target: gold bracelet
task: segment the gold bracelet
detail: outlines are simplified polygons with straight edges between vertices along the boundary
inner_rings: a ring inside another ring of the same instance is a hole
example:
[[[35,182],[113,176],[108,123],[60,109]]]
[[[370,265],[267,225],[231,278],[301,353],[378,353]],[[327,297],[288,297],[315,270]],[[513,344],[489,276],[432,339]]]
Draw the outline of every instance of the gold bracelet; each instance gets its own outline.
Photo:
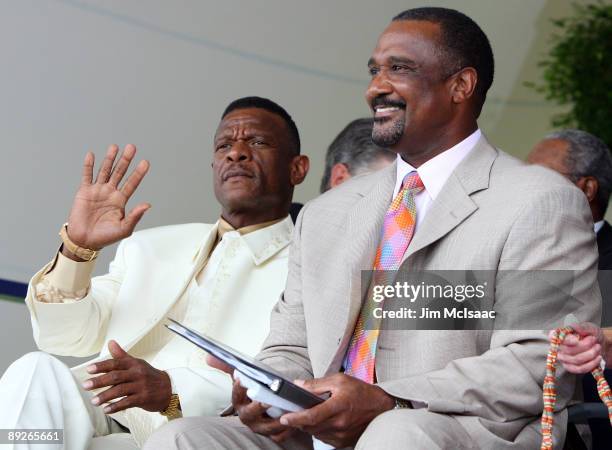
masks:
[[[178,394],[172,394],[168,405],[166,409],[160,412],[160,414],[168,418],[168,420],[171,420],[182,417],[182,413],[180,409],[180,403]]]
[[[396,397],[393,397],[395,402],[395,406],[394,409],[412,409],[413,407],[412,402],[407,400]]]
[[[70,240],[67,233],[67,229],[68,223],[65,223],[61,228],[59,234],[62,240],[65,247],[73,254],[85,261],[91,261],[96,258],[99,252],[98,251],[85,248],[79,246]]]

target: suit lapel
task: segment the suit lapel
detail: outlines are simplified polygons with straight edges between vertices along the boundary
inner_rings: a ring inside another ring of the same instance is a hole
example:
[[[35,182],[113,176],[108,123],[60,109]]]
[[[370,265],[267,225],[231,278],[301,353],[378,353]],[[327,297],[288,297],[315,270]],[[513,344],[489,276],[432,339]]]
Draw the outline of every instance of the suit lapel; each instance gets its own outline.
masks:
[[[403,262],[415,253],[433,243],[447,234],[477,210],[479,206],[469,197],[474,193],[480,190],[488,188],[490,171],[494,160],[497,156],[497,151],[491,147],[483,136],[472,150],[453,172],[436,198],[432,203],[423,221],[403,257]]]
[[[324,367],[329,368],[335,367],[344,357],[344,350],[352,334],[362,303],[362,270],[369,270],[373,268],[374,260],[386,212],[390,204],[396,177],[396,164],[394,163],[381,171],[381,177],[374,187],[362,193],[363,197],[355,204],[348,216],[346,236],[344,235],[346,251],[344,260],[350,263],[348,270],[349,280],[348,290],[349,294],[347,299],[339,303],[339,317],[343,318],[340,329],[344,330],[340,343],[336,341],[330,347],[330,355]],[[364,280],[365,285],[369,284],[369,280]]]
[[[350,269],[350,298],[347,324],[347,330],[351,333],[363,300],[361,272],[365,270],[372,270],[376,253],[380,238],[385,215],[390,204],[396,177],[396,164],[392,164],[385,171],[380,181],[356,204],[349,217],[347,235],[349,241],[347,260],[352,262]]]
[[[150,283],[152,290],[143,290],[143,298],[138,302],[138,311],[129,310],[136,302],[117,302],[112,313],[113,318],[107,333],[107,339],[116,339],[124,349],[128,350],[132,347],[161,320],[180,297],[207,258],[215,241],[218,227],[214,225],[197,247],[191,247],[177,258],[170,261],[151,262],[147,269],[156,279]],[[142,326],[138,332],[134,334],[134,314],[143,319]],[[100,357],[108,357],[107,341],[101,351]]]
[[[193,256],[189,255],[180,261],[170,262],[167,267],[167,275],[168,285],[163,287],[166,297],[164,298],[158,297],[159,301],[156,308],[156,317],[162,318],[180,297],[188,286],[191,281],[202,268],[209,257],[213,246],[216,240],[218,231],[218,221],[210,230],[208,234],[201,243]]]

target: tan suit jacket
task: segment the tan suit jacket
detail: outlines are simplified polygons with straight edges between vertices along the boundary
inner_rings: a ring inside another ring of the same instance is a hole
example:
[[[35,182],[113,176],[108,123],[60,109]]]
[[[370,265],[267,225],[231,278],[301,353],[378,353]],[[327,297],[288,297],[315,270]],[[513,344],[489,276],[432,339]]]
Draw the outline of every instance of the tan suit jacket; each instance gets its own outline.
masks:
[[[527,165],[491,146],[483,136],[475,147],[454,171],[432,204],[406,252],[402,270],[522,270],[579,269],[572,293],[583,305],[571,311],[581,320],[599,321],[601,301],[596,282],[597,254],[590,213],[584,194],[562,177],[544,168]],[[339,371],[362,304],[360,272],[372,268],[385,213],[392,199],[396,173],[395,164],[377,173],[356,178],[305,205],[297,222],[290,253],[287,286],[271,315],[271,331],[258,357],[294,378],[322,377]],[[376,361],[378,385],[393,396],[425,402],[429,411],[454,415],[480,448],[536,448],[539,443],[539,417],[542,411],[542,387],[548,343],[544,331],[382,331],[379,337]],[[555,438],[557,442],[563,439],[566,419],[565,407],[574,390],[574,378],[558,370],[561,377]],[[514,309],[514,326],[520,328],[522,306],[507,288],[495,293],[495,308],[500,311]],[[560,297],[549,309],[562,308]]]

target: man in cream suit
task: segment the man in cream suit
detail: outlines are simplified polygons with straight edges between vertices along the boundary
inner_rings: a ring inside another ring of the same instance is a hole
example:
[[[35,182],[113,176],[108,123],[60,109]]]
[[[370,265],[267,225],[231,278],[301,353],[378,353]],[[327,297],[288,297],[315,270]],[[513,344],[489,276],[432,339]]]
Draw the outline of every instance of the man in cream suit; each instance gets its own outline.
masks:
[[[117,162],[118,148],[111,145],[95,180],[93,176],[94,157],[90,152],[85,159],[81,184],[62,236],[64,243],[56,257],[32,278],[26,300],[31,313],[35,340],[42,351],[60,355],[85,356],[101,353],[94,360],[71,370],[45,353],[30,354],[11,365],[0,382],[0,394],[6,406],[0,413],[0,428],[64,428],[65,448],[74,449],[118,447],[137,448],[154,429],[173,417],[216,414],[230,402],[231,382],[225,374],[207,365],[202,351],[164,328],[165,319],[172,318],[226,342],[249,354],[256,354],[268,331],[269,314],[286,281],[288,246],[293,226],[288,214],[294,186],[302,182],[308,170],[308,159],[300,154],[299,134],[293,121],[284,109],[268,99],[249,97],[232,102],[224,112],[214,140],[213,174],[215,194],[223,210],[216,224],[183,224],[131,233],[150,205],[142,202],[126,214],[125,206],[148,170],[148,162],[142,160],[124,183],[120,184],[137,150],[128,144]],[[96,252],[118,240],[122,240],[107,275],[91,279]],[[91,438],[124,431],[132,433],[102,438]]]
[[[476,122],[493,78],[493,55],[486,35],[471,19],[456,11],[440,8],[417,8],[398,15],[382,34],[368,64],[372,78],[366,96],[374,114],[373,141],[398,153],[397,162],[380,172],[351,180],[305,205],[297,222],[292,245],[286,289],[272,313],[270,333],[258,358],[316,394],[331,393],[330,398],[314,408],[273,419],[264,415],[266,406],[249,401],[240,385],[234,384],[233,403],[240,418],[194,418],[175,421],[156,431],[144,449],[307,448],[312,444],[303,438],[308,434],[337,448],[382,449],[536,448],[539,444],[539,416],[542,411],[542,388],[548,344],[545,331],[527,331],[524,326],[540,322],[529,314],[539,306],[540,296],[521,285],[527,296],[501,285],[503,272],[560,269],[577,269],[571,294],[580,306],[566,307],[578,317],[596,317],[601,303],[596,284],[596,251],[587,204],[582,193],[562,177],[535,166],[528,166],[490,145]],[[491,330],[380,330],[372,356],[362,352],[362,366],[351,351],[362,336],[361,317],[368,312],[362,291],[360,271],[377,267],[385,269],[388,256],[396,256],[402,270],[492,270],[493,276],[494,307],[505,326]],[[573,379],[559,371],[555,442],[560,447],[563,443],[567,401],[573,391]],[[565,297],[553,296],[539,314],[553,313],[564,308]],[[394,229],[387,226],[401,212],[404,222]],[[407,230],[411,232],[395,242],[387,236]]]

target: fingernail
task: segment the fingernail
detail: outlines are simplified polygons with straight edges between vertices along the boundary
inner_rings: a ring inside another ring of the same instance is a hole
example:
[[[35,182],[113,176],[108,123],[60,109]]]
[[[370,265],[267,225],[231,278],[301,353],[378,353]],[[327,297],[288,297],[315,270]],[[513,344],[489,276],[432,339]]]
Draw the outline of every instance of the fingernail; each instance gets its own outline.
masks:
[[[288,420],[287,420],[284,416],[280,418],[280,423],[283,425],[288,426],[289,424]]]
[[[89,380],[86,381],[82,383],[82,387],[87,390],[93,387],[93,381]]]
[[[298,385],[299,386],[303,386],[304,384],[304,380],[299,379],[295,379],[297,380],[294,380],[294,384]]]
[[[95,405],[97,405],[101,402],[100,401],[99,397],[96,396],[91,399],[91,403]]]
[[[92,373],[94,373],[96,371],[96,367],[95,365],[91,365],[86,368],[87,372]]]
[[[111,411],[111,410],[110,406],[106,406],[105,408],[104,406],[103,412],[106,413],[110,413]]]

